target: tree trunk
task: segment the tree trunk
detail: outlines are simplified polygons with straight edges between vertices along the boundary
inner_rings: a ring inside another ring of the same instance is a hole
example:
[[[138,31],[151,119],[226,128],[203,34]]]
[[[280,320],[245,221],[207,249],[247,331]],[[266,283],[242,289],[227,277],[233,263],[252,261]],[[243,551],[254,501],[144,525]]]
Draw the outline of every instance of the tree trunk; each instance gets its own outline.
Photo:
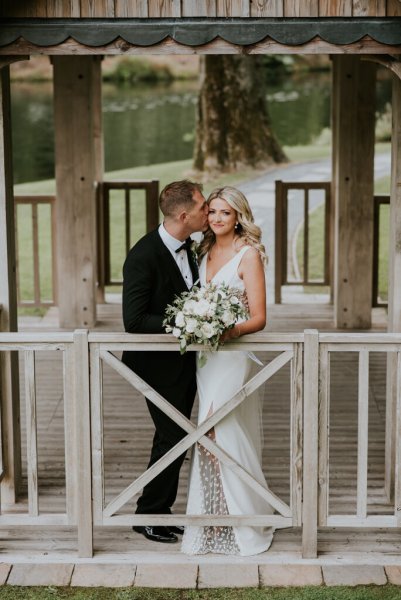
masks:
[[[201,56],[200,67],[201,88],[199,93],[196,137],[194,155],[194,167],[201,171],[215,171],[230,170],[245,166],[259,167],[268,164],[286,161],[287,159],[272,131],[266,103],[265,77],[261,57],[255,56],[219,55]]]

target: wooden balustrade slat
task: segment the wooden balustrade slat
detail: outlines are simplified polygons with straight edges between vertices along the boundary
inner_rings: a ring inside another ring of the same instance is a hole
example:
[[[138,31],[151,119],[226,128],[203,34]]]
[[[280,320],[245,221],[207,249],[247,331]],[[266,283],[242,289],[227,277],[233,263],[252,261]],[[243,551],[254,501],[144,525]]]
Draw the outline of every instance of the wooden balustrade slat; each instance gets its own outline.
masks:
[[[66,511],[69,525],[76,525],[78,508],[77,503],[77,491],[78,487],[77,468],[77,457],[78,447],[76,425],[77,418],[74,397],[74,355],[75,351],[74,346],[71,344],[66,346],[63,355],[63,384],[64,406],[64,426],[65,446],[64,453],[65,459],[66,493]]]
[[[35,356],[33,350],[25,350],[24,354],[25,362],[25,391],[26,413],[27,460],[28,503],[29,507],[29,515],[35,517],[39,515],[38,473],[37,435],[36,387],[35,366]]]
[[[359,354],[358,383],[358,453],[357,462],[358,466],[357,477],[357,516],[360,518],[366,518],[367,514],[367,480],[368,458],[368,416],[369,394],[369,352],[364,349]]]
[[[75,385],[74,404],[77,450],[77,491],[78,517],[77,521],[78,529],[78,552],[80,557],[92,557],[93,553],[92,491],[91,446],[90,411],[90,389],[88,336],[86,330],[76,330],[74,334],[74,379]]]
[[[318,522],[320,526],[326,526],[329,509],[329,417],[330,413],[329,409],[330,369],[330,357],[326,345],[320,345],[320,349],[319,366],[320,370],[319,383],[319,404],[318,461]]]
[[[303,468],[303,394],[302,384],[303,380],[302,367],[303,352],[301,344],[294,344],[294,355],[291,364],[291,421],[290,425],[291,431],[290,449],[291,455],[291,469],[290,484],[291,506],[294,526],[301,526],[302,520],[302,490]]]
[[[307,558],[313,558],[317,556],[317,521],[318,451],[318,401],[319,353],[319,333],[314,330],[306,330],[304,345],[304,455],[303,503],[302,557]]]
[[[104,438],[103,405],[102,364],[100,357],[99,344],[92,344],[91,349],[91,415],[92,439],[92,469],[94,525],[101,525],[103,522],[103,513],[105,502],[104,475],[104,446],[103,442]]]

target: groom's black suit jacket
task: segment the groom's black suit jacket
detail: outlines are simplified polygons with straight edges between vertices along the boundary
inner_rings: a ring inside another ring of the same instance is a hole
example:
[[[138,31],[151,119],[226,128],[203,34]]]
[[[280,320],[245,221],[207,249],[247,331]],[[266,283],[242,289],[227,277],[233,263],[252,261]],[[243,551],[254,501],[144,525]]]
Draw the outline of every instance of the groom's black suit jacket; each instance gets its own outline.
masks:
[[[123,287],[123,315],[125,330],[131,333],[165,333],[162,324],[166,307],[173,302],[175,296],[187,290],[186,284],[175,260],[163,242],[157,230],[147,233],[130,251],[123,267],[124,282]],[[188,418],[190,417],[196,391],[196,358],[194,352],[188,352],[182,356],[178,351],[125,351],[121,360]],[[176,498],[180,468],[184,459],[184,453],[147,485],[137,503],[137,513],[169,514]],[[185,432],[159,409],[148,400],[147,404],[155,426],[155,434],[148,468],[154,464],[184,436]],[[198,272],[192,256],[188,255],[194,281],[198,278]]]
[[[160,237],[157,229],[142,237],[130,251],[126,259],[123,269],[124,282],[123,289],[123,317],[125,330],[130,333],[165,333],[162,323],[166,306],[172,303],[176,295],[188,290],[186,284],[176,262]],[[164,382],[162,387],[178,386],[190,377],[195,377],[195,352],[189,352],[182,356],[177,352],[139,352],[125,351],[123,355],[123,362],[154,387],[158,388],[160,382]],[[192,255],[187,253],[194,281],[198,278],[198,270]]]

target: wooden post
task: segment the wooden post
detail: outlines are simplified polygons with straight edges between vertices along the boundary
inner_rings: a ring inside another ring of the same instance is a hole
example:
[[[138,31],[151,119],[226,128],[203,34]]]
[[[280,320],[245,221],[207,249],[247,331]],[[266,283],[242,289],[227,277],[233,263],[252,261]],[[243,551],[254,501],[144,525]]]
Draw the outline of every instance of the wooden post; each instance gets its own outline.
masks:
[[[104,142],[103,137],[102,100],[102,77],[101,66],[102,56],[95,56],[92,62],[92,83],[93,87],[92,104],[93,129],[95,173],[95,181],[99,183],[103,182],[104,176]],[[97,284],[97,303],[105,303],[105,289],[103,280],[98,277]],[[100,253],[104,252],[102,236],[97,241],[97,257],[100,261]],[[97,235],[99,235],[102,221],[102,214],[97,214],[97,221],[98,225],[97,230]],[[96,202],[96,211],[101,211],[102,206],[97,197]]]
[[[375,64],[361,61],[358,56],[342,55],[334,57],[333,61],[335,89],[333,95],[335,103],[335,116],[334,147],[336,152],[335,163],[335,224],[334,295],[336,327],[343,329],[371,328],[373,247],[374,138],[375,116]]]
[[[9,66],[0,69],[0,331],[17,331],[17,309],[15,231],[13,189],[11,131]],[[0,469],[3,475],[1,487],[2,503],[14,503],[17,497],[21,474],[19,389],[18,374],[18,357],[17,353],[2,352],[0,358],[0,391],[1,413],[1,442]]]
[[[95,64],[99,66],[98,57],[82,56],[56,56],[53,58],[54,74],[55,145],[57,201],[56,205],[58,260],[58,292],[60,327],[94,327],[96,320],[96,206],[95,181],[96,177],[94,135],[95,131],[94,106],[99,100],[96,96],[93,73]]]
[[[392,113],[392,149],[391,172],[390,221],[389,252],[389,281],[388,304],[388,332],[401,332],[401,245],[400,241],[401,237],[401,79],[394,75],[393,82]],[[392,498],[392,493],[395,475],[394,470],[396,447],[395,448],[396,434],[395,426],[396,420],[396,397],[397,391],[396,370],[397,359],[395,353],[389,353],[387,363],[386,427],[385,478],[385,487],[388,498]]]
[[[74,399],[76,423],[77,459],[76,487],[78,511],[77,519],[78,533],[78,546],[79,556],[84,558],[93,557],[93,531],[92,508],[92,476],[91,453],[90,391],[89,356],[88,331],[84,330],[76,330],[74,334],[74,365],[75,375],[74,380],[75,386]]]
[[[304,459],[303,478],[303,517],[302,540],[302,558],[315,558],[317,554],[318,491],[318,423],[319,413],[318,409],[319,395],[319,335],[317,330],[305,330],[304,335],[304,448],[303,455]]]

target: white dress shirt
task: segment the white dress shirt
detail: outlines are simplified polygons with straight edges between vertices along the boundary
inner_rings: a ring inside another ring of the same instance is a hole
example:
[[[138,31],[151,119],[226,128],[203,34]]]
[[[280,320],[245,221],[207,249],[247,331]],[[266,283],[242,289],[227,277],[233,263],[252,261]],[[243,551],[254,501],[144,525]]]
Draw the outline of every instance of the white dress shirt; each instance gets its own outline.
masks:
[[[161,223],[158,230],[161,238],[163,242],[175,260],[187,286],[189,290],[193,284],[193,278],[189,263],[187,251],[184,249],[178,252],[175,251],[184,243],[170,235],[165,228],[163,223]]]

